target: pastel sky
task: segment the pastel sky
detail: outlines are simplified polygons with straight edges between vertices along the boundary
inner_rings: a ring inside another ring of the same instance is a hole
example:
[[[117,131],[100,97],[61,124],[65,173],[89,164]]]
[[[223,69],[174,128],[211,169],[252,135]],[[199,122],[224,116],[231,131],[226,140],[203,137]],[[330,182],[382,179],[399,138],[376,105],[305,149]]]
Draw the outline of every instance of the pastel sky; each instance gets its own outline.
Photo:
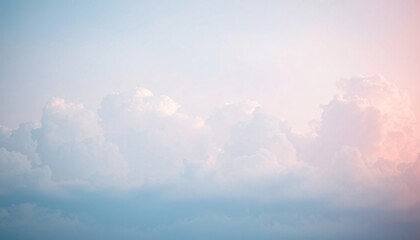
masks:
[[[420,239],[420,66],[420,2],[415,0],[291,1],[3,1],[0,8],[0,239],[382,239]]]

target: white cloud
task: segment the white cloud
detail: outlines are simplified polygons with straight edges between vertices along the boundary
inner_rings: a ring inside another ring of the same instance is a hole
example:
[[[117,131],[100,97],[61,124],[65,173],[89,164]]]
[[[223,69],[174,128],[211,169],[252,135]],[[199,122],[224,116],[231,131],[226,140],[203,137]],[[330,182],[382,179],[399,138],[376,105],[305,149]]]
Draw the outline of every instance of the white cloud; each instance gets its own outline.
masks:
[[[45,190],[54,186],[50,180],[51,172],[48,167],[34,167],[32,163],[28,160],[26,156],[22,154],[17,152],[13,152],[9,151],[4,148],[0,148],[0,194],[4,194],[10,191],[24,191]]]
[[[36,151],[37,144],[32,137],[32,130],[37,127],[36,124],[28,123],[21,123],[17,129],[9,129],[0,126],[0,147],[3,147],[8,150],[11,151],[19,152],[27,156],[32,162],[39,163],[39,159],[38,155]]]
[[[419,150],[419,124],[411,110],[407,96],[394,86],[379,78],[358,77],[339,81],[340,93],[324,106],[318,129],[314,129],[314,134],[298,135],[284,123],[266,113],[256,102],[247,102],[226,104],[205,120],[179,112],[179,105],[167,96],[156,96],[149,89],[141,88],[126,92],[110,94],[104,98],[97,115],[80,104],[67,103],[61,99],[54,99],[45,107],[40,125],[23,124],[16,130],[1,129],[0,143],[8,157],[18,154],[20,161],[33,167],[51,169],[51,181],[63,186],[77,184],[139,188],[145,185],[154,186],[164,185],[179,193],[192,191],[206,195],[216,194],[229,195],[243,193],[250,195],[263,191],[272,191],[271,198],[296,196],[304,197],[327,197],[335,194],[339,202],[349,203],[361,196],[370,203],[386,198],[387,194],[397,194],[404,191],[404,196],[411,196],[415,190],[407,186],[408,179],[419,179],[416,167]],[[21,175],[30,174],[33,168],[23,165]]]
[[[221,152],[217,157],[216,163],[220,171],[227,174],[244,171],[251,175],[262,176],[266,174],[280,173],[281,170],[296,162],[295,150],[293,146],[288,140],[281,128],[280,122],[273,118],[268,116],[260,109],[256,108],[250,114],[248,119],[238,121],[226,131],[231,134],[221,150]]]
[[[48,165],[52,172],[52,180],[63,183],[86,182],[87,184],[99,182],[106,182],[111,183],[117,179],[124,178],[127,170],[126,163],[119,152],[118,147],[111,143],[105,141],[102,130],[98,123],[95,113],[86,109],[80,104],[67,103],[62,99],[53,99],[44,109],[40,128],[33,129],[33,137],[37,143],[37,151],[41,160],[42,164]]]
[[[339,82],[341,93],[323,107],[323,113],[315,136],[310,138],[299,136],[293,136],[292,141],[296,146],[299,158],[321,170],[323,181],[327,182],[333,182],[333,184],[318,184],[333,190],[340,189],[341,197],[350,202],[359,195],[363,201],[369,202],[371,196],[377,195],[376,201],[383,201],[384,194],[388,193],[387,199],[393,202],[393,193],[397,198],[404,199],[401,190],[407,187],[397,178],[402,178],[407,170],[415,161],[420,150],[419,139],[420,141],[419,123],[415,118],[406,95],[397,88],[378,77],[367,78],[363,77],[356,77]]]
[[[205,120],[179,112],[179,105],[167,96],[156,96],[149,90],[142,88],[105,97],[97,114],[80,104],[67,103],[62,99],[54,99],[45,106],[40,124],[22,124],[16,129],[0,128],[0,193],[5,199],[3,205],[10,201],[25,202],[28,196],[36,196],[35,203],[43,205],[53,201],[62,212],[40,207],[34,204],[21,204],[0,208],[0,238],[84,238],[114,239],[123,236],[128,239],[164,239],[204,234],[210,231],[224,235],[238,233],[231,238],[275,238],[287,236],[298,238],[317,237],[322,239],[334,229],[336,236],[360,236],[365,239],[390,224],[403,224],[406,229],[385,234],[414,234],[417,230],[403,223],[417,224],[420,197],[417,184],[420,180],[419,135],[418,126],[405,95],[392,85],[379,78],[354,78],[341,81],[339,94],[323,107],[323,113],[317,128],[307,135],[295,133],[287,124],[272,116],[255,102],[230,103],[219,108]],[[69,214],[80,207],[82,213]]]
[[[179,178],[184,172],[187,165],[199,165],[207,160],[208,132],[199,118],[193,118],[178,112],[178,104],[166,96],[154,96],[150,90],[139,88],[133,91],[122,93],[116,93],[105,97],[99,110],[102,125],[107,139],[118,146],[128,164],[130,170],[129,177],[132,181],[142,184],[147,183],[164,183]]]

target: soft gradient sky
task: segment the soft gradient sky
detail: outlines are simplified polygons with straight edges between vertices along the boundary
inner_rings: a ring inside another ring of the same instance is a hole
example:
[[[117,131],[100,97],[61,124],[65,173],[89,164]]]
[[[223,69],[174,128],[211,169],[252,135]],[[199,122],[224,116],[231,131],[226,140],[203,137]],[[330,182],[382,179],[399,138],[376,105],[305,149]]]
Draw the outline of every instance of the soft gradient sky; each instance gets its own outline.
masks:
[[[274,114],[289,121],[291,125],[304,129],[308,121],[319,116],[319,105],[326,103],[335,90],[335,82],[342,78],[357,75],[380,75],[410,92],[418,106],[420,99],[415,91],[419,86],[419,36],[420,8],[417,1],[386,1],[139,1],[1,1],[0,78],[1,114],[0,123],[15,128],[20,122],[40,120],[40,108],[52,97],[60,96],[71,101],[82,102],[92,108],[98,107],[102,96],[110,92],[126,90],[139,86],[145,86],[159,93],[168,94],[182,105],[185,110],[193,114],[208,116],[215,107],[225,102],[251,99],[259,102]]]
[[[346,239],[411,240],[420,239],[420,94],[420,0],[284,1],[4,1],[0,2],[0,239]]]

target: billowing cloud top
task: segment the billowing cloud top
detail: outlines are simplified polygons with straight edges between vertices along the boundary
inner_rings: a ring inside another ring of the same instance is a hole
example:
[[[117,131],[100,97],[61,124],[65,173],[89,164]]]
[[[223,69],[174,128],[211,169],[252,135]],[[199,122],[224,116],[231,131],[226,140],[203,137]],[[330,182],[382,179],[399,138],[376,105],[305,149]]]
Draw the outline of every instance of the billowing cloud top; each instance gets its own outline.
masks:
[[[409,211],[417,213],[420,206],[420,192],[417,185],[420,181],[420,125],[412,111],[408,96],[393,85],[378,77],[355,77],[338,82],[339,93],[328,103],[322,107],[322,116],[311,133],[299,135],[285,123],[272,116],[255,102],[230,103],[220,107],[209,117],[205,119],[180,112],[178,103],[167,96],[159,96],[144,88],[105,96],[98,111],[89,110],[82,104],[69,103],[59,98],[53,99],[44,107],[41,122],[36,124],[23,123],[16,129],[0,128],[0,193],[4,201],[0,213],[1,236],[10,237],[35,235],[41,238],[43,225],[54,226],[50,236],[81,237],[72,235],[72,229],[78,229],[81,235],[110,238],[123,234],[128,238],[167,239],[171,236],[185,237],[187,233],[196,236],[208,233],[235,238],[275,238],[281,236],[296,238],[333,236],[375,237],[388,224],[410,223],[391,233],[417,237],[418,231],[409,224],[420,224],[418,215],[405,213]],[[58,202],[53,209],[45,209],[42,204],[49,201]],[[368,214],[373,212],[383,218],[374,220]],[[94,205],[100,197],[102,206]],[[231,229],[245,229],[244,234]],[[117,224],[125,216],[125,224]],[[352,214],[363,210],[367,214]],[[366,228],[365,223],[371,223],[370,228]],[[24,227],[29,230],[18,233]],[[71,205],[74,201],[80,208]]]

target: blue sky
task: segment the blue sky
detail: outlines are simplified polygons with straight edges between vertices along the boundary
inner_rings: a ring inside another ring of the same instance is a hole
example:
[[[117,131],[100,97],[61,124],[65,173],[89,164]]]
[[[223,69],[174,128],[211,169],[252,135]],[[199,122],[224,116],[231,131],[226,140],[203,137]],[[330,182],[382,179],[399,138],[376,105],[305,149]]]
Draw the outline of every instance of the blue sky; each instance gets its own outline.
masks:
[[[102,97],[109,92],[126,90],[140,85],[174,97],[188,111],[195,114],[208,116],[214,108],[227,101],[252,100],[260,102],[278,116],[287,119],[297,127],[304,129],[307,123],[319,115],[319,105],[326,103],[335,90],[335,82],[342,78],[357,75],[381,75],[407,89],[417,83],[418,72],[408,62],[415,62],[418,51],[417,45],[403,40],[415,38],[418,34],[415,26],[416,10],[412,2],[386,1],[355,1],[349,2],[327,1],[268,1],[264,4],[248,1],[211,2],[131,1],[120,3],[109,1],[102,2],[28,1],[2,1],[2,20],[1,59],[2,65],[1,106],[2,112],[15,112],[3,116],[0,120],[3,125],[14,127],[20,122],[39,120],[41,107],[52,97],[63,97],[72,101],[82,102],[93,108],[97,108]],[[284,111],[291,106],[302,111]],[[185,95],[194,97],[196,101],[185,100]],[[14,106],[19,106],[20,111],[13,111]]]
[[[419,71],[420,6],[416,1],[319,1],[0,1],[0,239],[116,239],[417,239],[419,235],[420,197],[418,186],[420,172]]]

